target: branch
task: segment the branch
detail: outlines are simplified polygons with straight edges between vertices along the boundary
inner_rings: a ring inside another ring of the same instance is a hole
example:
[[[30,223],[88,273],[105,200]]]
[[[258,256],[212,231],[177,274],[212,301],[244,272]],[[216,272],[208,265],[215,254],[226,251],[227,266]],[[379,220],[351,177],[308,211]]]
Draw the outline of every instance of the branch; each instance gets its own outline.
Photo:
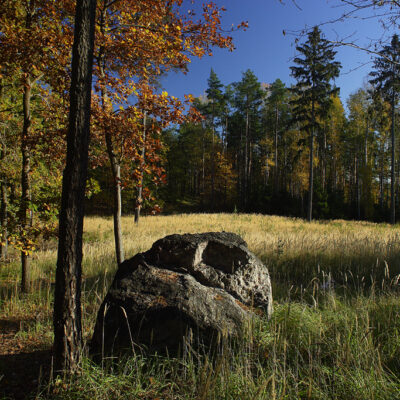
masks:
[[[367,53],[375,55],[386,60],[391,63],[398,65],[400,65],[400,62],[395,61],[393,60],[389,57],[382,53],[378,51],[372,50],[367,47],[363,47],[358,45],[353,42],[336,41],[328,40],[326,40],[330,43],[337,46],[345,46],[350,47],[367,52]]]

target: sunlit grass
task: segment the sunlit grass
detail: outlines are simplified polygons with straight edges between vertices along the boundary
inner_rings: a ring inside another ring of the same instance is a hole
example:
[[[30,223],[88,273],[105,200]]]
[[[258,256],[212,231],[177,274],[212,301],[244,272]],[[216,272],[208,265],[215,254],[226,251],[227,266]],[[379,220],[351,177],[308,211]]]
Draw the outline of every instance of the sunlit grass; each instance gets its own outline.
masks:
[[[398,294],[400,267],[400,230],[398,226],[341,220],[308,223],[301,219],[245,214],[188,214],[182,215],[142,217],[137,227],[130,216],[123,217],[123,236],[126,258],[150,248],[154,241],[169,234],[215,231],[230,231],[241,235],[255,254],[268,266],[272,278],[275,311],[271,321],[260,319],[245,341],[231,344],[212,362],[206,356],[188,355],[183,359],[163,359],[137,355],[117,365],[110,371],[84,361],[82,375],[52,389],[52,398],[101,399],[115,398],[138,399],[297,399],[400,399],[400,299]],[[57,243],[49,243],[46,249],[35,253],[32,260],[33,291],[24,297],[19,294],[19,267],[17,259],[1,267],[0,319],[14,319],[22,322],[16,338],[23,343],[34,336],[44,348],[49,348],[52,338],[51,316]],[[83,254],[83,315],[85,340],[90,338],[98,308],[106,293],[116,269],[114,250],[113,223],[112,218],[90,217],[85,220]]]

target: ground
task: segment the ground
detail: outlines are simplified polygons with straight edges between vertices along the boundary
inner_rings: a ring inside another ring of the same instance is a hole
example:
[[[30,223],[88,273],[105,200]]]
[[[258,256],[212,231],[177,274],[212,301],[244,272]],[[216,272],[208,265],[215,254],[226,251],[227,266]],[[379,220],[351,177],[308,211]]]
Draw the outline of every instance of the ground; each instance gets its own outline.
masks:
[[[271,274],[275,311],[270,321],[262,320],[239,350],[222,356],[215,367],[205,359],[170,360],[148,359],[138,354],[111,372],[85,362],[80,377],[51,389],[45,384],[51,368],[52,318],[56,242],[47,243],[32,255],[32,291],[27,296],[19,293],[19,256],[11,252],[10,260],[0,265],[0,399],[139,399],[185,400],[190,399],[297,399],[301,398],[359,400],[400,398],[400,230],[398,226],[348,221],[324,221],[308,223],[301,219],[241,214],[188,214],[168,216],[143,217],[137,228],[129,216],[123,218],[123,237],[127,258],[150,248],[154,241],[171,233],[188,233],[214,231],[231,231],[242,236],[251,249],[267,266]],[[83,272],[83,333],[86,340],[90,339],[98,308],[108,289],[116,268],[111,218],[89,217],[85,221]]]

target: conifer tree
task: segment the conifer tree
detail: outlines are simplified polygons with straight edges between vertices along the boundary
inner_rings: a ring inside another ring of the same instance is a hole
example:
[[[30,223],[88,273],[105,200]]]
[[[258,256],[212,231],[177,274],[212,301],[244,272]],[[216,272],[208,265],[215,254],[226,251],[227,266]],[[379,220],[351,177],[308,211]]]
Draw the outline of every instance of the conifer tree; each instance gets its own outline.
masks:
[[[313,187],[313,170],[314,148],[314,139],[315,133],[318,129],[318,117],[325,115],[331,102],[331,96],[337,93],[339,89],[331,86],[330,81],[338,76],[341,64],[334,60],[336,52],[333,50],[333,46],[324,38],[319,28],[315,27],[308,34],[308,39],[304,44],[296,47],[301,56],[295,58],[294,62],[298,65],[291,67],[292,75],[298,82],[293,89],[295,97],[292,103],[295,117],[298,122],[302,122],[305,130],[309,133],[310,146],[309,167],[309,185],[307,217],[308,221],[312,221]]]
[[[267,112],[273,130],[274,156],[274,191],[276,194],[279,190],[279,165],[278,150],[279,132],[282,128],[283,123],[282,119],[283,115],[282,114],[286,111],[287,105],[287,98],[288,93],[287,89],[284,84],[280,79],[276,79],[270,86],[270,94],[268,98],[267,105]]]
[[[375,70],[369,74],[374,78],[369,82],[376,87],[391,105],[391,185],[390,220],[391,225],[395,223],[395,107],[399,99],[400,83],[400,43],[398,35],[396,33],[392,38],[390,45],[384,46],[381,52],[381,56],[375,59],[374,64]]]
[[[216,74],[213,69],[211,69],[210,76],[208,80],[208,87],[206,91],[208,102],[207,113],[210,119],[212,131],[212,135],[211,174],[211,209],[215,208],[214,207],[215,181],[215,145],[216,123],[216,119],[221,113],[223,106],[223,100],[224,96],[222,91],[223,85]]]
[[[252,145],[256,138],[257,133],[255,128],[257,127],[260,117],[260,107],[265,94],[258,79],[252,70],[248,70],[243,73],[241,82],[234,83],[235,94],[234,97],[234,102],[237,109],[244,121],[244,130],[240,129],[240,144],[242,156],[241,155],[242,167],[241,180],[239,193],[241,202],[245,209],[248,205],[249,192],[249,188],[252,166]]]

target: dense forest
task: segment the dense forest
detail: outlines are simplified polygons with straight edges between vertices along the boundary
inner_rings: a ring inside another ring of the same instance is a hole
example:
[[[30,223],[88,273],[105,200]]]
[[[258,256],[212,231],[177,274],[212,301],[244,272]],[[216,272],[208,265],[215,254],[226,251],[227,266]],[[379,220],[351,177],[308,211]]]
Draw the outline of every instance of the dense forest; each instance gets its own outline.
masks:
[[[375,59],[374,68],[364,87],[351,94],[344,106],[332,79],[339,74],[340,64],[334,60],[335,53],[317,28],[310,33],[305,44],[298,47],[300,55],[292,68],[293,75],[299,73],[296,85],[287,85],[278,78],[271,83],[261,83],[251,70],[244,71],[240,81],[224,86],[215,72],[211,70],[204,95],[195,99],[194,104],[203,117],[201,121],[189,122],[164,130],[159,137],[161,147],[151,153],[156,155],[163,178],[155,182],[155,173],[149,169],[143,174],[143,195],[147,212],[163,211],[168,212],[186,211],[198,212],[257,212],[290,216],[307,217],[309,209],[310,180],[314,184],[311,218],[339,218],[380,221],[389,221],[391,204],[398,205],[398,178],[400,174],[400,165],[397,160],[400,149],[396,140],[392,143],[397,128],[395,107],[392,103],[392,96],[397,102],[398,72],[395,67],[393,78],[385,76],[391,72],[391,64],[383,65],[384,57]],[[104,170],[94,169],[91,176],[97,190],[89,202],[91,212],[109,213],[111,201],[109,187],[110,180]],[[137,189],[128,182],[123,197],[125,213],[134,212]],[[398,38],[394,36],[391,45],[384,48],[390,57],[399,57]],[[316,41],[315,49],[326,58],[313,65],[312,56],[306,48]],[[150,147],[155,136],[150,128],[145,144]],[[314,176],[310,179],[310,156],[311,142],[313,146],[312,164]],[[321,75],[313,77],[314,69]],[[314,138],[310,143],[311,130]]]
[[[312,218],[346,218],[381,221],[390,220],[391,184],[394,184],[394,207],[398,202],[398,179],[400,172],[398,160],[399,146],[394,134],[398,128],[395,106],[397,100],[398,74],[390,78],[391,66],[382,65],[384,58],[376,58],[369,82],[350,96],[344,106],[338,94],[340,88],[327,87],[329,80],[322,76],[309,83],[307,73],[312,77],[311,57],[305,50],[319,32],[315,30],[304,47],[298,47],[304,54],[297,60],[302,74],[296,85],[287,86],[279,78],[270,84],[261,83],[251,70],[244,71],[241,80],[224,87],[215,73],[211,71],[205,95],[196,101],[196,105],[204,116],[204,121],[196,124],[185,124],[164,134],[164,141],[167,145],[166,168],[168,179],[164,197],[169,204],[189,205],[203,211],[241,211],[307,217],[310,183],[310,150],[313,143],[313,197]],[[398,38],[394,36],[391,45],[384,48],[389,56],[399,57]],[[339,67],[332,58],[314,68],[319,70]],[[318,36],[319,45],[325,40]],[[311,130],[315,139],[310,142]],[[295,66],[293,72],[300,70]]]

